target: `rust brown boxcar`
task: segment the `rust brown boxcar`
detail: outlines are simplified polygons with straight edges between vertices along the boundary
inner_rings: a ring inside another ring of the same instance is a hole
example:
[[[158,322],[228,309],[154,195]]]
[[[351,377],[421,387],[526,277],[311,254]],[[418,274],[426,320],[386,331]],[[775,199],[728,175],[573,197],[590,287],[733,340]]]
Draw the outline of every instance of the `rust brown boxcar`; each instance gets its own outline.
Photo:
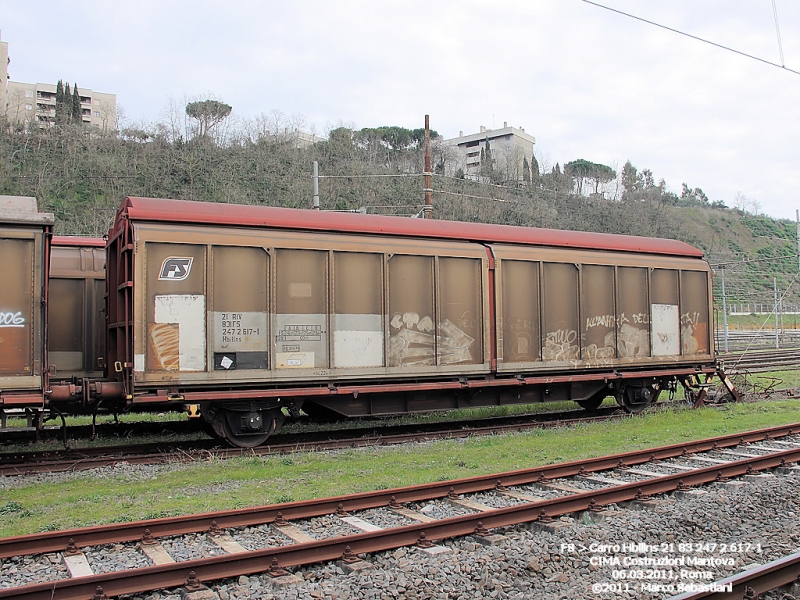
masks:
[[[38,211],[35,198],[0,196],[0,254],[3,258],[0,268],[2,283],[0,287],[0,410],[11,407],[41,407],[43,403],[43,391],[47,384],[46,353],[45,339],[46,333],[48,255],[54,215]]]
[[[715,369],[709,320],[711,296],[709,270],[699,250],[677,241],[512,227],[128,197],[119,210],[108,247],[109,365],[113,382],[92,393],[111,395],[117,385],[129,404],[195,403],[218,434],[242,445],[260,444],[281,422],[285,410],[327,410],[350,416],[394,413],[504,403],[570,399],[591,407],[612,394],[631,411],[646,406],[664,388]]]

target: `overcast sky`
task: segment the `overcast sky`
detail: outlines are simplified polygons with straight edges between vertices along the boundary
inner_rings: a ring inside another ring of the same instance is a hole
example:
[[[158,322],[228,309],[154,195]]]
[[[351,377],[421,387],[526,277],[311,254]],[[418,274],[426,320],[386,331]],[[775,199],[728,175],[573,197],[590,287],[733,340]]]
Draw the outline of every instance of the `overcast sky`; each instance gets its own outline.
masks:
[[[59,78],[98,91],[116,94],[128,124],[161,120],[171,102],[211,95],[233,106],[234,115],[246,120],[275,110],[304,118],[306,129],[322,134],[339,125],[423,127],[425,114],[430,114],[431,127],[447,138],[479,131],[480,126],[499,128],[506,122],[536,136],[536,156],[545,167],[582,158],[621,169],[627,159],[639,169],[648,168],[678,194],[683,183],[704,189],[708,197],[734,207],[738,193],[755,202],[769,215],[793,220],[800,203],[800,75],[744,57],[611,12],[579,0],[308,1],[110,0],[59,1],[1,0],[0,13],[2,40],[9,43],[9,75],[14,81],[55,83]],[[598,0],[603,4],[775,63],[781,64],[772,0]],[[800,1],[776,0],[785,67],[800,71]]]

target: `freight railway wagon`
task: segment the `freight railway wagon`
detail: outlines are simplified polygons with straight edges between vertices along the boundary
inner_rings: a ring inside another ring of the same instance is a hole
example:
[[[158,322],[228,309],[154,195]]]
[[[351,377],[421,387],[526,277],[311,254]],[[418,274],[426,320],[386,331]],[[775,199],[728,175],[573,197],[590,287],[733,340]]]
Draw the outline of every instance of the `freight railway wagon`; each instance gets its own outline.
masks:
[[[51,386],[50,402],[92,405],[99,400],[163,409],[175,403],[195,406],[216,434],[242,446],[259,445],[281,424],[285,414],[337,414],[356,417],[500,404],[571,400],[591,409],[611,394],[630,411],[639,411],[680,382],[690,386],[715,370],[711,321],[710,271],[699,250],[678,241],[480,224],[128,197],[118,211],[107,246],[108,332],[108,379],[70,388]]]
[[[54,221],[53,214],[38,213],[35,198],[25,197],[0,196],[0,418],[4,424],[7,410],[37,408],[43,405],[43,392],[48,386],[48,375],[45,344],[46,336],[48,265],[50,243]]]
[[[0,288],[0,417],[8,408],[69,413],[195,408],[216,434],[244,447],[262,443],[289,414],[368,416],[485,405],[570,400],[590,409],[612,394],[629,411],[639,411],[680,382],[697,391],[698,376],[715,372],[710,322],[710,273],[698,250],[676,241],[486,225],[128,197],[119,210],[106,247],[97,239],[51,237],[52,215],[39,214],[34,199],[1,197],[0,202],[0,244],[5,285]]]

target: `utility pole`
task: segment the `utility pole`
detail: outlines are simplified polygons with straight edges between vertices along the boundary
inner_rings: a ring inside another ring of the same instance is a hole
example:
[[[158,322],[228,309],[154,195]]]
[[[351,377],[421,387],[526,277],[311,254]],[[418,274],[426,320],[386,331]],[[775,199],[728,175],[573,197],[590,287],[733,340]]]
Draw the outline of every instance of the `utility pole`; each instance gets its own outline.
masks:
[[[424,172],[425,182],[424,195],[423,218],[433,218],[432,213],[433,208],[432,205],[431,161],[430,142],[430,136],[429,115],[425,115],[425,159]]]
[[[313,210],[320,210],[319,199],[319,187],[318,183],[319,179],[318,170],[318,161],[313,161]]]
[[[724,350],[727,354],[729,350],[728,345],[728,334],[727,311],[726,301],[725,282],[725,271],[723,266],[721,273],[721,279],[722,299],[723,319],[724,341]]]
[[[774,286],[774,300],[775,322],[775,348],[779,350],[779,337],[778,314],[778,305],[777,286],[777,282],[776,277],[773,278]]]

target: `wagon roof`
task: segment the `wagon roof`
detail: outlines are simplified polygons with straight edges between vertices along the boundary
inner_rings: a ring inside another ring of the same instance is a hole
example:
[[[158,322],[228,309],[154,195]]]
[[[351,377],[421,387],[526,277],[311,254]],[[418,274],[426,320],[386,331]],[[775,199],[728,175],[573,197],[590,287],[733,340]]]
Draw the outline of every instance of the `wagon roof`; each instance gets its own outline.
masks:
[[[57,246],[67,246],[90,247],[105,247],[106,241],[102,238],[78,236],[53,236],[52,245]]]
[[[120,207],[117,219],[126,218],[135,221],[146,221],[269,228],[280,229],[397,236],[404,237],[448,239],[486,243],[499,243],[645,253],[702,258],[703,252],[684,242],[669,239],[547,229],[453,221],[417,219],[398,217],[219,203],[134,197],[127,197]]]
[[[0,195],[0,222],[4,223],[19,224],[26,224],[50,226],[54,224],[54,215],[51,213],[43,213],[38,211],[36,197]]]

